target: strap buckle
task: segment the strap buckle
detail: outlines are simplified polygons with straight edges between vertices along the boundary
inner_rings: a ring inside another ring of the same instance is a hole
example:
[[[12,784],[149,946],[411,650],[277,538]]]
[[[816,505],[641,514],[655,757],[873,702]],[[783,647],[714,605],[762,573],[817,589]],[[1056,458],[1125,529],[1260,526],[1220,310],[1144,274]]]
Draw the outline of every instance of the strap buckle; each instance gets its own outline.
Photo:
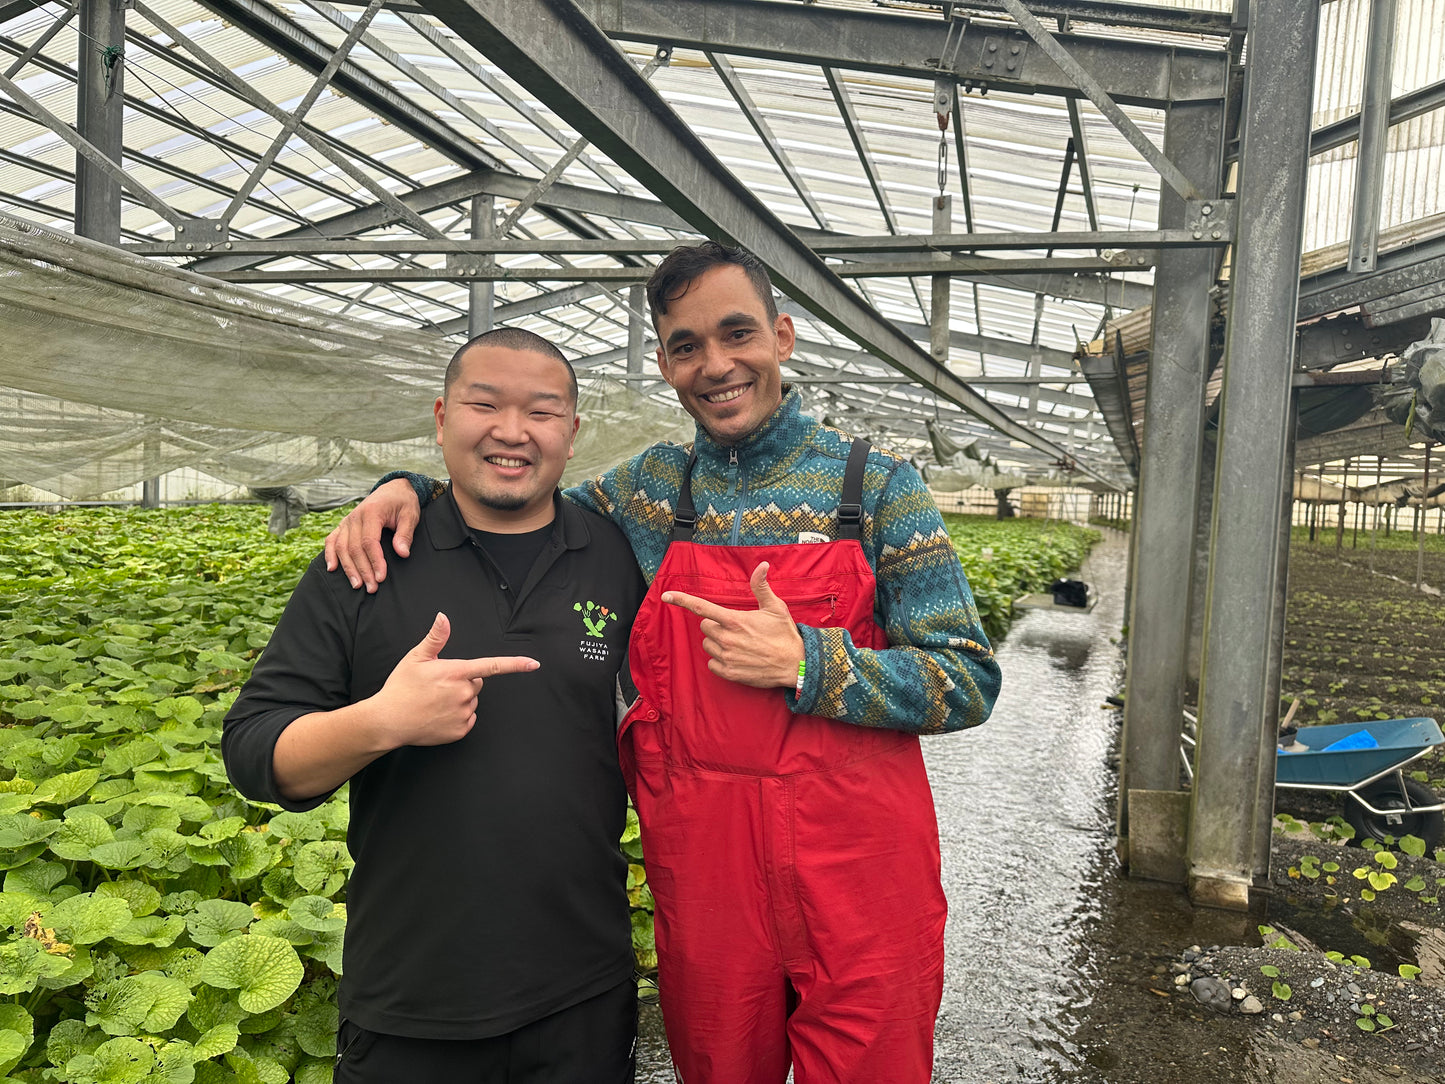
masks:
[[[843,503],[838,506],[838,523],[843,524],[850,524],[854,525],[861,524],[863,513],[862,505],[857,503]]]

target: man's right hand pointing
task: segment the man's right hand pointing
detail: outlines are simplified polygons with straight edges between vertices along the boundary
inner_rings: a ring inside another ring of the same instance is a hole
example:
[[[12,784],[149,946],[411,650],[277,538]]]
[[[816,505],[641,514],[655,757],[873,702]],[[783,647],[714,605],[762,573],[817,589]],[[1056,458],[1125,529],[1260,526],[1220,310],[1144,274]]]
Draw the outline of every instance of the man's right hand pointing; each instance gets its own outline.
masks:
[[[365,699],[332,711],[316,712],[299,717],[281,732],[273,753],[273,770],[278,787],[288,799],[302,800],[332,791],[377,758],[404,746],[435,746],[455,742],[466,736],[476,723],[477,696],[485,681],[499,675],[537,670],[540,664],[530,657],[499,657],[457,660],[438,657],[450,635],[449,619],[439,612],[426,636],[398,662],[381,690]]]
[[[439,657],[450,636],[449,618],[439,612],[426,636],[398,662],[382,689],[374,697],[380,719],[391,719],[393,747],[439,745],[457,741],[468,733],[476,721],[477,697],[485,680],[502,674],[526,672],[538,669],[540,664],[532,658],[519,656],[466,659],[443,659]]]

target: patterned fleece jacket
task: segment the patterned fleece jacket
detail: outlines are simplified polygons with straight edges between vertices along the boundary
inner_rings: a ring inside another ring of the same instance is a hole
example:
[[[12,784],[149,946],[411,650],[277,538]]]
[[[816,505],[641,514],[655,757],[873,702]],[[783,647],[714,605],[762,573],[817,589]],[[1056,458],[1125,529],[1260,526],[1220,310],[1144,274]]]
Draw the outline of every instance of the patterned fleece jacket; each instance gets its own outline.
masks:
[[[861,544],[876,581],[875,614],[891,646],[880,650],[857,647],[846,629],[799,626],[806,652],[805,683],[800,693],[786,692],[791,710],[860,725],[921,733],[953,732],[985,721],[1000,689],[1000,672],[978,617],[971,590],[932,497],[914,467],[895,454],[875,448],[868,455],[864,481]],[[799,392],[792,390],[765,424],[731,448],[718,445],[699,426],[694,445],[656,444],[595,479],[567,490],[563,496],[612,519],[627,535],[649,584],[658,571],[671,538],[672,516],[688,456],[695,446],[698,459],[691,481],[698,518],[693,541],[702,544],[755,546],[798,543],[802,531],[837,538],[837,510],[851,437],[802,414]],[[424,503],[439,489],[432,479],[398,473],[387,477],[408,477]]]

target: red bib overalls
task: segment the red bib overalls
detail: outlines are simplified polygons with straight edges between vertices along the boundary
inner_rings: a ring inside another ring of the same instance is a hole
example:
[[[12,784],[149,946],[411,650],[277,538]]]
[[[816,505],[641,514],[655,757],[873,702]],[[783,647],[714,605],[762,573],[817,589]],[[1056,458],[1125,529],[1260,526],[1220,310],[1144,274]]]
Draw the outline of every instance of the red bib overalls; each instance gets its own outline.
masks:
[[[734,609],[757,607],[748,579],[759,562],[769,561],[768,583],[802,625],[846,628],[860,647],[888,646],[874,618],[874,579],[857,538],[863,457],[859,455],[853,492],[845,481],[841,539],[826,543],[748,547],[701,545],[674,537],[633,626],[629,653],[639,699],[623,721],[618,740],[627,784],[639,814],[648,877],[656,902],[655,923],[663,1017],[675,1067],[684,1084],[783,1084],[791,1061],[798,1084],[927,1084],[931,1076],[934,1023],[941,1000],[946,903],[940,883],[938,833],[929,785],[916,736],[790,712],[784,689],[757,689],[725,681],[709,672],[697,616],[659,600],[664,591],[681,590]],[[855,680],[849,671],[818,675],[827,686]],[[690,481],[685,481],[678,519],[691,514]]]

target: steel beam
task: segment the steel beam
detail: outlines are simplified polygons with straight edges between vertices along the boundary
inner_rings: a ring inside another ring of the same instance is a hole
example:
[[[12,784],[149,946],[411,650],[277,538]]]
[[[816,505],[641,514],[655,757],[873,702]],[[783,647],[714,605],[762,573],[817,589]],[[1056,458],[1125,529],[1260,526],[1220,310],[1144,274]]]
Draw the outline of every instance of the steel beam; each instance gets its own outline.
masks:
[[[555,281],[624,283],[647,280],[652,270],[647,266],[578,267],[574,266],[491,266],[480,256],[464,255],[438,267],[316,268],[223,271],[209,270],[212,276],[234,283],[371,282],[482,281],[550,282]],[[840,279],[903,278],[933,270],[934,274],[951,275],[959,268],[978,275],[979,281],[991,281],[984,270],[995,263],[1003,275],[1055,275],[1060,265],[1090,273],[1117,265],[1095,259],[1041,259],[944,261],[934,264],[920,262],[921,270],[909,270],[914,264],[855,262],[833,266],[821,264]],[[206,247],[218,252],[224,251],[224,241]],[[1147,262],[1151,266],[1154,261],[1152,252]]]
[[[15,60],[3,73],[8,77],[14,77],[34,56],[38,55],[51,40],[65,27],[76,13],[81,0],[70,0],[68,7],[45,31],[28,46],[24,53]]]
[[[1145,271],[1157,263],[1157,251],[1149,249],[1133,249],[1102,257],[1048,258],[1020,258],[956,257],[943,261],[929,259],[899,260],[851,261],[830,266],[842,278],[906,277],[941,274],[981,274],[986,282],[989,275],[1049,275],[1060,272],[1082,274],[1104,272]]]
[[[813,6],[762,0],[579,0],[578,8],[613,38],[832,68],[866,71],[933,80],[946,29],[941,21],[853,8]],[[1164,45],[1129,39],[1061,33],[1059,41],[1115,101],[1158,107],[1173,100],[1222,99],[1226,90],[1227,58],[1223,49]],[[1016,42],[1027,41],[1014,26],[974,20],[965,28],[952,73],[961,81],[993,88],[1071,96],[1080,93],[1075,84],[1040,49],[1022,49],[1013,70],[1002,60],[990,64]]]
[[[1188,858],[1190,895],[1199,903],[1241,910],[1248,906],[1255,861],[1255,834],[1261,770],[1273,771],[1273,763],[1261,764],[1262,736],[1276,727],[1277,689],[1269,689],[1270,607],[1283,561],[1277,560],[1296,318],[1319,11],[1317,0],[1275,0],[1251,8],[1249,54],[1269,61],[1251,64],[1247,70],[1238,192],[1241,243],[1235,263],[1226,340],[1220,434],[1207,595],[1206,640]]]
[[[850,236],[833,234],[810,243],[815,254],[857,263],[862,256],[889,254],[911,257],[906,266],[935,266],[917,261],[954,252],[978,251],[1105,248],[1119,251],[1103,258],[1109,267],[1131,270],[1141,266],[1125,249],[1213,248],[1231,242],[1226,222],[1220,239],[1197,238],[1187,229],[1156,231],[1065,231],[1061,232]],[[617,256],[666,255],[677,243],[676,239],[614,238],[563,238],[535,239],[499,236],[473,239],[335,238],[299,237],[238,242],[224,250],[229,254],[262,256],[268,259],[321,255],[600,255]],[[176,242],[159,241],[135,248],[142,255],[186,255],[188,250]],[[943,261],[935,265],[973,267],[964,261]],[[986,270],[999,261],[990,259],[976,264]],[[1039,268],[1055,266],[1047,255]]]
[[[495,287],[492,282],[472,282],[469,287],[468,326],[468,339],[473,338],[492,329],[494,318],[494,301]],[[490,239],[496,231],[495,198],[490,196],[478,196],[473,199],[470,209],[470,225],[473,238],[479,240]]]
[[[957,279],[1094,304],[1106,304],[1127,311],[1149,305],[1153,293],[1148,285],[1101,277],[1098,273],[1074,273],[1057,271],[1025,281],[997,272],[952,272]],[[655,200],[554,183],[543,203],[555,211],[582,213],[676,230],[691,230],[690,226],[672,210]],[[427,186],[399,197],[409,208],[421,214],[466,201],[476,194],[490,193],[505,199],[522,198],[534,183],[511,173],[486,170]],[[267,242],[278,244],[321,237],[347,237],[391,224],[399,216],[383,206],[371,206],[341,213],[311,226],[288,231]],[[188,269],[208,274],[253,267],[270,257],[219,255],[197,259]],[[814,245],[836,243],[841,246],[853,243],[845,234],[800,228],[793,231]],[[868,253],[857,253],[858,262],[872,258]],[[907,236],[895,240],[902,244],[912,243]]]
[[[1166,184],[1185,199],[1198,198],[1199,194],[1190,182],[1168,157],[1161,153],[1117,104],[1107,90],[1072,54],[1070,50],[1042,25],[1021,0],[1001,0],[1004,6],[1029,36],[1064,73],[1075,86],[1086,95],[1125,138],[1159,174]],[[1010,45],[1010,53],[1016,48]]]
[[[1389,104],[1388,123],[1391,127],[1445,106],[1445,79],[1396,97]],[[1312,156],[1346,145],[1360,138],[1362,114],[1353,114],[1313,131],[1310,140],[1310,152]]]
[[[122,0],[81,0],[79,26],[81,41],[78,56],[76,133],[117,167],[122,165],[125,66],[124,55],[125,12]],[[77,146],[75,202],[75,226],[77,234],[109,244],[116,244],[120,239],[121,183],[114,171],[108,170]]]
[[[824,321],[905,374],[1009,435],[1066,463],[1067,452],[1008,417],[928,355],[845,286],[812,251],[745,186],[739,183],[573,2],[559,0],[428,0],[427,8],[686,219],[699,232],[750,248],[769,267],[780,287]]]
[[[1030,11],[1039,18],[1056,20],[1065,25],[1076,22],[1093,24],[1113,28],[1121,27],[1170,31],[1178,33],[1228,36],[1233,28],[1230,13],[1101,0],[1029,0]],[[967,8],[983,10],[1004,10],[1002,0],[968,0]],[[931,6],[948,8],[954,0],[922,0]]]
[[[1165,251],[1156,272],[1153,335],[1144,412],[1144,435],[1134,530],[1138,540],[1133,569],[1120,780],[1121,837],[1129,839],[1130,875],[1182,883],[1186,877],[1182,842],[1168,833],[1156,834],[1147,820],[1136,827],[1127,823],[1129,791],[1177,792],[1180,779],[1180,732],[1188,667],[1191,576],[1205,415],[1205,388],[1210,372],[1209,342],[1215,257],[1210,252]],[[1173,105],[1166,118],[1166,150],[1204,197],[1216,196],[1222,175],[1223,105],[1190,103]],[[1187,217],[1187,205],[1170,191],[1161,192],[1160,228],[1182,225]]]
[[[724,55],[708,52],[707,59],[775,162],[808,210],[819,228],[827,229],[829,225],[827,218],[760,110]]]
[[[1445,237],[1436,237],[1393,251],[1379,254],[1373,272],[1356,274],[1343,267],[1307,277],[1300,281],[1299,319],[1303,320],[1359,308],[1365,311],[1367,327],[1391,321],[1372,317],[1372,312],[1379,312],[1382,316],[1403,319],[1417,314],[1394,315],[1393,299],[1417,291],[1439,295],[1445,288]],[[1445,310],[1445,296],[1438,306]]]

